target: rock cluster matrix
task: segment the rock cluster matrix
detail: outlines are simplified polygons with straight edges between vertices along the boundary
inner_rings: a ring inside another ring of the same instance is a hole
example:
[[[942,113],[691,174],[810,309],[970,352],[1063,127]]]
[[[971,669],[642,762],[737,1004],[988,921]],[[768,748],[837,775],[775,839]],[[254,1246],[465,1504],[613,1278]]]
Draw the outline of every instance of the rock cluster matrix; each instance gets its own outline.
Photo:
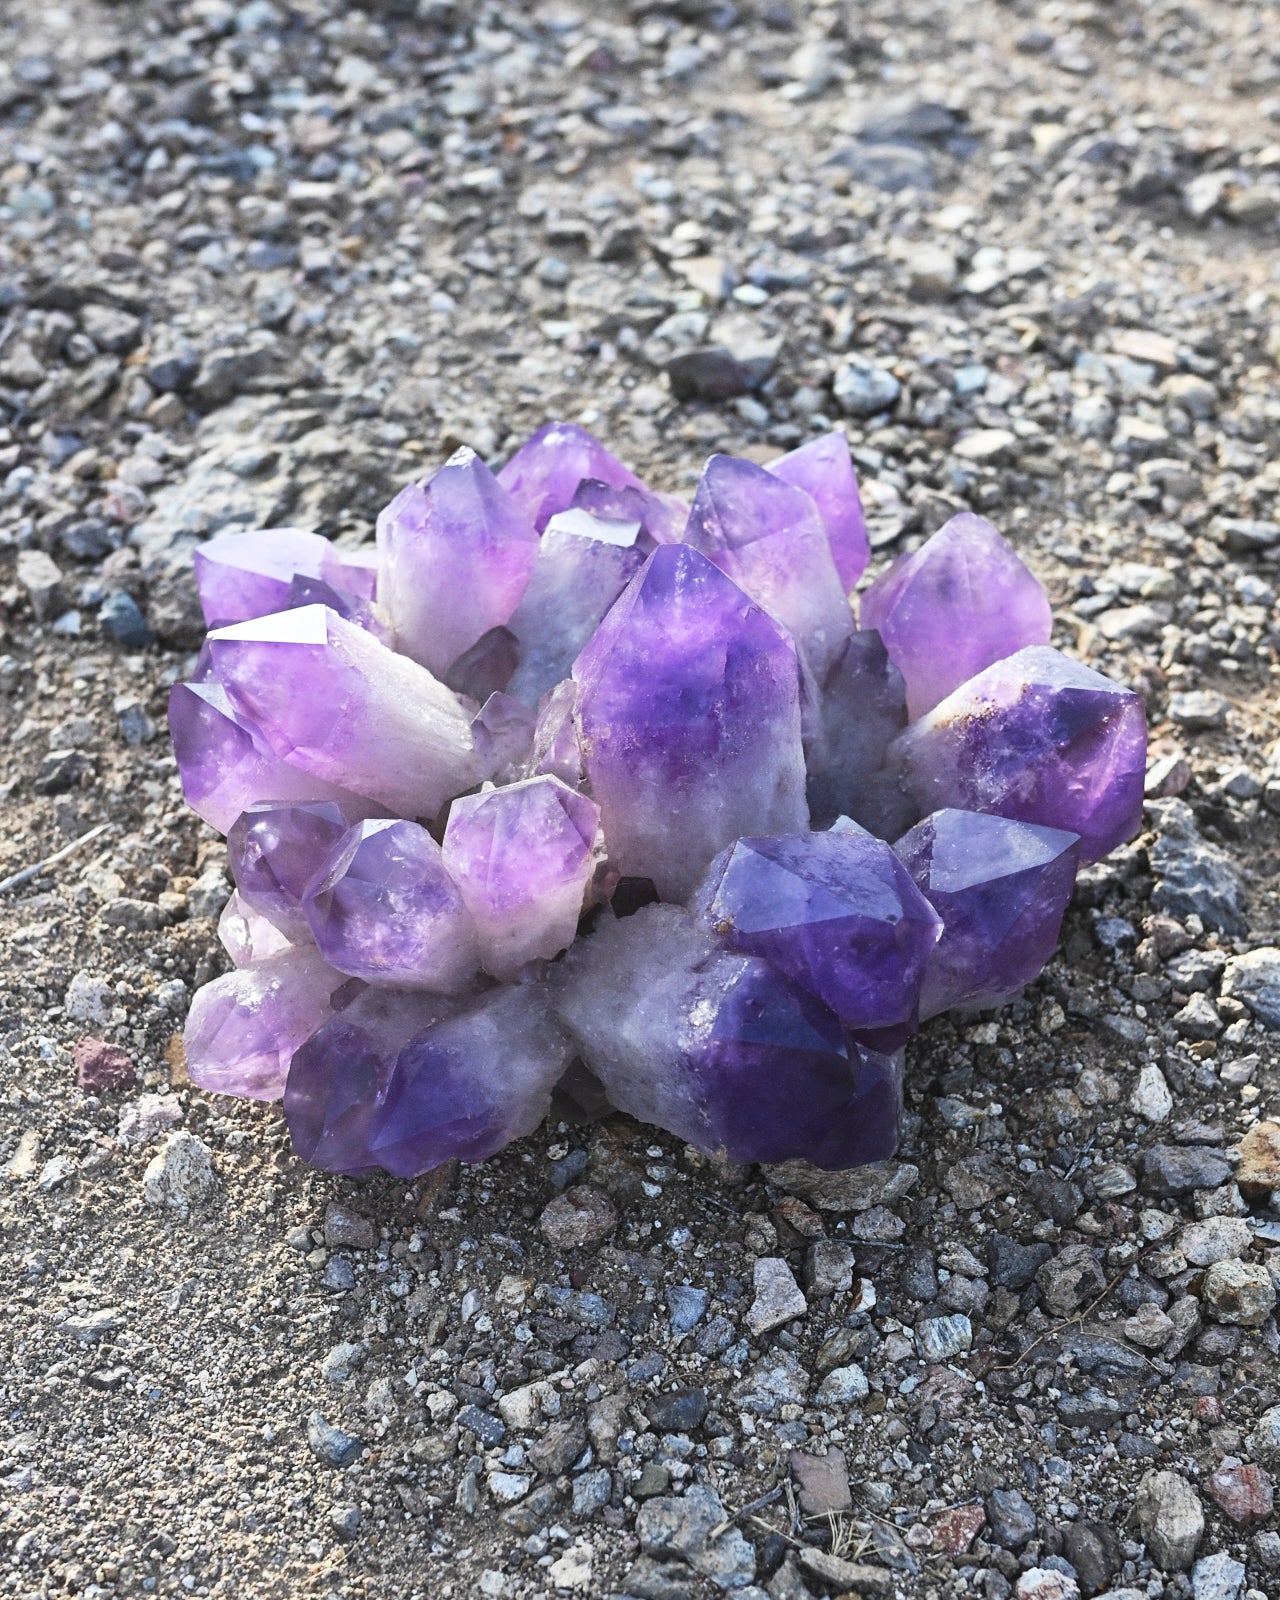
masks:
[[[871,553],[845,436],[824,435],[767,466],[720,454],[709,460],[691,505],[651,490],[579,426],[549,423],[495,474],[469,449],[400,493],[378,518],[376,551],[350,553],[294,528],[227,534],[196,551],[196,577],[209,633],[192,679],[171,691],[170,722],[188,803],[226,838],[237,888],[219,927],[235,968],[197,993],[184,1036],[191,1079],[214,1091],[284,1102],[293,1142],[311,1163],[345,1173],[380,1167],[408,1178],[452,1157],[477,1162],[538,1125],[557,1095],[583,1109],[609,1104],[738,1162],[805,1158],[832,1169],[888,1157],[897,1143],[904,1044],[921,1021],[947,1008],[995,1006],[1034,977],[1052,953],[1077,870],[1131,837],[1140,824],[1147,735],[1139,697],[1050,646],[1051,610],[1041,585],[989,521],[960,514],[874,581],[852,600]]]

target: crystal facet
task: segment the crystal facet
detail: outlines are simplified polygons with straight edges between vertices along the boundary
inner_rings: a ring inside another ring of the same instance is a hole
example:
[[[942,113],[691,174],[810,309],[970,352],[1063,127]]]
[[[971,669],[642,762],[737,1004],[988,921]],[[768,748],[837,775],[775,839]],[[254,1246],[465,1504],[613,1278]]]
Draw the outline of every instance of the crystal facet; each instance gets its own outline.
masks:
[[[819,681],[824,678],[855,623],[832,556],[824,523],[811,497],[753,462],[726,455],[712,456],[697,489],[684,541],[705,554],[791,633]]]
[[[185,1025],[183,1039],[188,1075],[194,1084],[207,1090],[261,1100],[280,1099],[293,1051],[333,1014],[335,996],[352,981],[328,967],[313,948],[286,951],[255,965],[234,970],[201,987],[194,996]]]
[[[1039,973],[1054,952],[1064,913],[1072,895],[1079,858],[1079,837],[1072,833],[985,814],[945,809],[921,821],[893,847],[944,924],[941,939],[929,958],[921,994],[920,1015],[923,1020],[951,1007],[988,1007],[1002,1004]]]
[[[372,984],[448,993],[462,991],[478,971],[476,933],[458,890],[444,866],[439,845],[419,823],[402,820],[370,820],[356,825],[335,841],[308,891],[303,911],[321,955],[337,970]]]
[[[599,812],[595,803],[552,776],[540,776],[457,800],[452,807],[443,842],[443,863],[457,887],[477,929],[485,971],[500,979],[513,979],[531,960],[552,958],[572,944],[592,873]]]
[[[383,647],[365,631],[316,604],[215,631],[210,637],[214,667],[234,707],[259,730],[272,750],[295,769],[332,784],[343,783],[401,815],[435,817],[447,800],[471,787],[478,778],[474,743],[465,711],[454,694],[416,663]]]
[[[847,815],[881,837],[894,838],[915,820],[913,808],[894,774],[884,769],[888,747],[907,722],[904,684],[900,673],[889,659],[879,635],[872,630],[858,630],[849,637],[817,692],[817,727],[806,741],[809,805],[813,827],[825,827],[839,815]]]
[[[498,480],[540,532],[554,515],[569,508],[583,480],[591,480],[616,489],[644,489],[642,482],[587,431],[575,424],[553,420],[537,431],[519,448],[498,474]]]
[[[422,1032],[401,1050],[374,1118],[369,1149],[375,1161],[397,1176],[413,1177],[449,1159],[481,1161],[511,1141],[532,1131],[547,1114],[553,1089],[569,1065],[574,1051],[551,1014],[546,986],[522,984],[489,991],[463,1011]]]
[[[538,537],[527,515],[472,450],[459,450],[428,482],[407,486],[378,517],[377,536],[380,560],[378,598],[390,619],[398,649],[442,679],[456,660],[491,629],[507,623],[528,583],[538,549]]]
[[[566,957],[558,1003],[561,1015],[613,1104],[710,1152],[743,1162],[784,1160],[801,1155],[818,1165],[835,1168],[884,1158],[895,1149],[901,1101],[901,1062],[851,1043],[830,1010],[761,959],[719,950],[712,935],[678,907],[653,904],[622,920],[604,916],[595,933]]]
[[[326,579],[341,561],[330,542],[316,534],[290,527],[222,534],[197,549],[193,557],[197,589],[206,622],[211,628],[244,621],[285,609],[290,603],[290,585],[295,576],[317,580]]]
[[[291,948],[293,943],[277,926],[245,903],[238,891],[233,891],[219,916],[218,937],[236,966],[245,967],[259,964]]]
[[[1146,753],[1145,715],[1140,697],[1050,647],[1029,647],[999,662],[967,682],[896,739],[888,756],[923,813],[946,808],[987,812],[1079,834],[1083,861],[1096,861],[1137,833],[1141,820]]]
[[[862,626],[879,630],[891,659],[905,677],[909,717],[918,719],[978,672],[1027,646],[1047,645],[1051,631],[1051,610],[1042,586],[989,521],[965,512],[949,520],[916,551],[903,557],[863,593],[861,608]]]
[[[713,865],[694,902],[707,926],[734,950],[762,957],[829,1007],[849,1029],[893,1050],[915,1029],[920,990],[926,966],[941,933],[939,919],[891,848],[860,828],[780,837],[739,839]]]
[[[799,715],[799,680],[793,644],[783,631],[705,556],[686,546],[660,546],[611,610],[572,669],[579,687],[578,724],[591,792],[600,806],[611,861],[621,875],[651,878],[664,898],[684,899],[715,854],[742,833],[787,832],[807,825]]]
[[[785,482],[806,492],[813,500],[825,526],[833,560],[845,591],[852,591],[867,566],[870,556],[870,545],[857,482],[846,435],[838,429],[813,440],[768,465],[768,471]]]
[[[284,1091],[284,1110],[294,1148],[313,1166],[337,1173],[358,1173],[377,1166],[370,1145],[372,1125],[400,1051],[414,1039],[459,1009],[460,1002],[454,997],[370,987],[320,1027],[293,1054]]]
[[[351,821],[334,801],[281,807],[272,801],[250,805],[231,828],[227,838],[228,857],[239,895],[245,904],[274,924],[291,942],[308,941],[310,934],[302,900],[335,845],[346,833]]]

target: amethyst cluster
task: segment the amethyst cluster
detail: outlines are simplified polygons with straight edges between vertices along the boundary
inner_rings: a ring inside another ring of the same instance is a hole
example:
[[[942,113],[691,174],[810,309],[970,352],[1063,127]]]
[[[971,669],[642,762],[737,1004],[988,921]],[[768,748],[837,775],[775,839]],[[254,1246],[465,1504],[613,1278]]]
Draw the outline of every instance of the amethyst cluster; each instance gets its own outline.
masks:
[[[961,514],[863,590],[856,617],[851,598],[870,551],[847,441],[834,432],[765,467],[721,454],[710,459],[690,506],[653,491],[578,426],[550,423],[495,474],[469,449],[400,493],[378,519],[376,551],[348,553],[297,529],[225,534],[196,551],[196,578],[210,632],[191,681],[173,688],[169,715],[185,793],[197,813],[226,836],[236,887],[219,929],[235,968],[196,994],[185,1033],[190,1078],[211,1090],[283,1102],[295,1147],[319,1168],[415,1175],[449,1158],[479,1161],[542,1121],[556,1092],[581,1106],[610,1104],[737,1162],[803,1157],[831,1169],[889,1156],[898,1138],[903,1045],[922,1020],[947,1009],[996,1006],[1034,977],[1052,953],[1079,863],[1101,858],[1138,829],[1146,754],[1139,698],[1050,646],[1051,611],[1041,586],[989,521]]]

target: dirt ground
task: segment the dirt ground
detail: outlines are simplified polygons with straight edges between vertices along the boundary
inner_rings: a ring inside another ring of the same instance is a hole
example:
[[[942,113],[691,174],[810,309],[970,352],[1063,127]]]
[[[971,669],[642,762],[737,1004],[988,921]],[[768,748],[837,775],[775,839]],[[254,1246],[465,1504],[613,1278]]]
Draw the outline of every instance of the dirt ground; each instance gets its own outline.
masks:
[[[0,877],[87,842],[0,897],[0,1393],[0,1594],[305,1596],[804,1600],[805,1595],[1236,1600],[1280,1594],[1271,1475],[1279,1461],[1280,1140],[1267,1142],[1280,1086],[1280,758],[1277,671],[1280,49],[1273,7],[1239,0],[810,4],[797,0],[489,0],[0,2]],[[392,493],[465,441],[495,462],[549,416],[581,420],[659,487],[685,491],[715,449],[766,459],[833,424],[849,430],[881,563],[965,507],[992,517],[1050,586],[1060,644],[1146,694],[1153,741],[1147,834],[1083,876],[1056,959],[1024,996],[993,1016],[929,1023],[910,1047],[905,1141],[897,1164],[825,1180],[800,1169],[722,1170],[668,1137],[615,1117],[588,1128],[554,1122],[486,1164],[403,1183],[330,1179],[294,1158],[279,1110],[201,1094],[186,1083],[179,1038],[190,993],[225,965],[214,923],[229,888],[220,841],[185,809],[165,729],[165,697],[199,644],[189,550],[212,531],[289,522],[358,546]],[[86,1090],[119,1055],[134,1083]]]

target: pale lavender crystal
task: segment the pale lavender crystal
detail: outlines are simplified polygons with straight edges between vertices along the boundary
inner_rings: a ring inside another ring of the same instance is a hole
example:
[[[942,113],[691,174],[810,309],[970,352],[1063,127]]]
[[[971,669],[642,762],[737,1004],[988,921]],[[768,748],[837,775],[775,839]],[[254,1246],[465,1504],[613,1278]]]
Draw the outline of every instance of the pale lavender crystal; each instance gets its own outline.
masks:
[[[1051,647],[1024,648],[969,680],[918,722],[909,726],[890,748],[889,759],[923,813],[949,808],[987,812],[1079,834],[1083,861],[1096,861],[1138,832],[1142,812],[1146,746],[1145,715],[1140,697]]]
[[[519,645],[519,664],[507,687],[507,693],[535,707],[544,695],[570,674],[574,660],[643,562],[652,544],[642,540],[640,520],[607,519],[576,507],[552,516],[544,531],[529,584],[509,623]]]
[[[327,578],[340,559],[329,541],[318,535],[291,527],[221,534],[195,550],[193,560],[198,593],[206,622],[213,627],[244,621],[287,608],[290,584],[295,575],[316,579]]]
[[[271,801],[250,805],[227,832],[228,861],[242,901],[280,929],[292,942],[309,941],[308,923],[302,907],[303,898],[338,841],[345,835],[352,822],[335,802],[283,806]]]
[[[852,612],[834,562],[825,526],[811,497],[753,462],[724,454],[710,458],[697,490],[685,534],[685,543],[705,554],[768,613],[789,630],[819,681],[824,678],[854,626]]]
[[[585,479],[577,488],[570,508],[580,508],[596,516],[616,520],[634,520],[640,523],[645,536],[655,544],[680,542],[689,517],[690,506],[675,495],[632,487],[619,487],[594,479]]]
[[[703,1149],[741,1162],[780,1161],[799,1156],[830,1169],[886,1158],[896,1147],[901,1101],[901,1057],[880,1055],[848,1040],[835,1014],[763,960],[718,949],[712,936],[679,907],[651,904],[622,920],[605,914],[592,937],[575,945],[559,972],[557,1008],[613,1105],[644,1121],[656,1124]]]
[[[891,661],[877,632],[860,629],[849,637],[817,693],[816,727],[807,733],[808,799],[813,827],[824,828],[839,814],[847,815],[881,837],[895,838],[915,820],[915,811],[893,773],[884,770],[887,748],[907,722],[903,678]]]
[[[177,683],[169,693],[169,723],[185,798],[194,811],[218,831],[225,833],[244,810],[259,800],[297,801],[340,800],[358,809],[360,800],[343,788],[295,766],[275,754],[259,730],[233,704],[220,682]]]
[[[351,550],[346,550],[331,546],[320,576],[340,591],[366,602],[377,601],[377,581],[379,557],[376,545],[370,544]]]
[[[434,817],[450,799],[479,780],[469,719],[456,696],[416,663],[385,648],[362,629],[315,604],[216,631],[209,636],[215,669],[236,710],[249,719],[281,760],[313,777],[355,789],[400,815]]]
[[[473,450],[459,450],[427,482],[407,486],[377,518],[377,537],[380,559],[378,598],[391,620],[398,649],[442,679],[456,661],[490,630],[507,623],[528,583],[538,548],[537,533],[523,509],[506,491]]]
[[[834,1011],[849,1029],[884,1048],[897,1049],[915,1028],[922,977],[941,932],[941,922],[889,845],[860,829],[841,830],[767,838],[741,838],[715,861],[694,901],[707,927],[734,950],[763,958]]]
[[[498,481],[511,494],[540,533],[554,515],[569,508],[583,480],[590,479],[615,488],[645,488],[638,478],[581,426],[554,420],[537,431],[519,448],[498,474]]]
[[[577,725],[578,688],[576,683],[571,679],[562,682],[544,696],[537,710],[530,761],[530,775],[554,775],[573,788],[580,788],[585,780],[583,756]]]
[[[622,875],[652,879],[663,899],[685,899],[720,848],[745,833],[790,832],[807,826],[796,657],[790,637],[707,558],[686,545],[659,546],[616,603],[573,667],[579,690],[577,721],[591,793],[600,806],[611,865]]]
[[[1051,631],[1051,608],[1041,584],[988,520],[965,512],[949,520],[916,551],[901,558],[862,594],[861,625],[879,630],[889,654],[906,681],[908,710],[912,721],[925,714],[968,679],[1023,647],[1047,644]]]
[[[343,833],[310,885],[303,910],[320,953],[335,969],[372,984],[445,993],[458,993],[474,979],[479,964],[476,933],[460,893],[445,868],[439,844],[415,821],[368,820]]]
[[[547,1114],[553,1089],[569,1065],[574,1049],[551,1016],[546,985],[522,984],[489,990],[462,1012],[422,1032],[401,1050],[374,1118],[369,1148],[374,1161],[399,1177],[410,1178],[453,1158],[475,1163],[534,1130]]]
[[[272,922],[244,902],[238,891],[233,891],[219,917],[217,928],[219,939],[237,967],[247,967],[259,964],[292,948],[292,941]]]
[[[527,774],[533,751],[537,716],[529,707],[504,692],[490,695],[472,721],[471,726],[480,768],[486,779],[500,784],[509,783]]]
[[[192,1000],[183,1035],[187,1070],[193,1084],[211,1091],[262,1100],[280,1099],[293,1052],[351,992],[351,980],[329,967],[313,948],[286,951],[257,965],[234,970],[201,987]]]
[[[599,810],[595,803],[552,776],[541,776],[459,799],[452,806],[443,841],[443,861],[475,923],[484,969],[497,978],[511,980],[535,959],[549,959],[567,948],[574,939],[593,871]]]
[[[370,1146],[372,1125],[400,1051],[412,1040],[458,1010],[461,1002],[455,997],[371,987],[314,1032],[293,1054],[282,1099],[293,1147],[308,1163],[323,1170],[349,1174],[364,1172],[376,1165]]]
[[[852,591],[869,563],[870,545],[859,490],[846,435],[838,429],[814,439],[768,465],[768,470],[785,482],[806,492],[813,499],[825,527],[833,559],[845,591]]]
[[[921,994],[920,1015],[923,1020],[951,1007],[988,1007],[1000,1005],[1037,976],[1054,953],[1064,913],[1072,895],[1079,858],[1079,837],[1073,833],[985,814],[946,809],[926,817],[893,847],[943,922],[943,935],[929,959]]]

